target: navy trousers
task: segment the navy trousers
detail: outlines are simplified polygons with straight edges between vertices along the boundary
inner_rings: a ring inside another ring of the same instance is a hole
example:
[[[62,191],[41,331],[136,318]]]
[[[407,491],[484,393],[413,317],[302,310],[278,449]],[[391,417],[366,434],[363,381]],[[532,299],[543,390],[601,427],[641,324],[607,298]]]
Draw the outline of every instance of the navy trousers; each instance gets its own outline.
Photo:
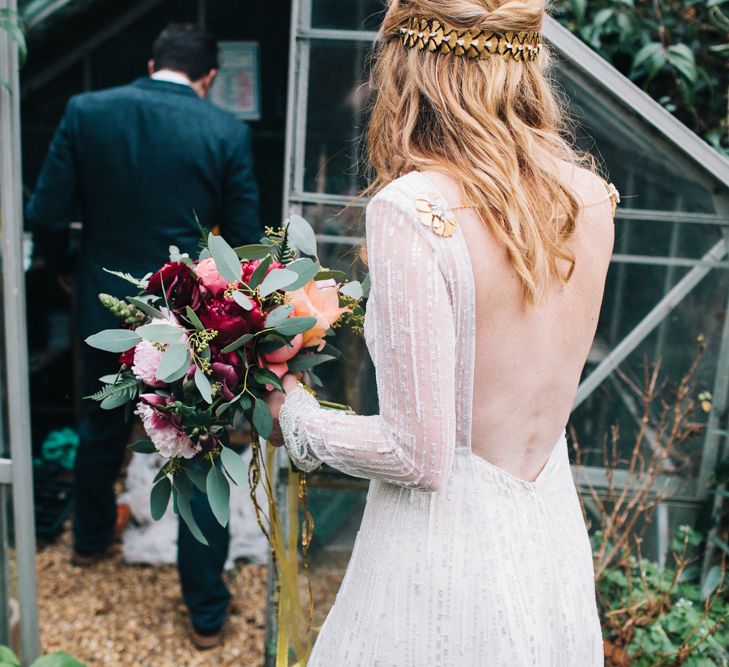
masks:
[[[212,513],[206,496],[194,487],[191,502],[191,508],[196,521],[208,542],[207,546],[197,541],[183,520],[179,520],[178,545],[178,567],[183,598],[190,612],[192,623],[196,631],[203,635],[215,634],[222,626],[225,621],[231,597],[223,578],[224,565],[227,559],[229,546],[229,527],[222,527]]]
[[[79,442],[74,471],[75,505],[73,527],[74,546],[79,553],[90,554],[102,551],[111,543],[116,517],[116,501],[114,486],[123,462],[131,426],[125,422],[123,409],[101,410],[96,402],[86,400],[79,428]],[[227,557],[229,542],[228,529],[221,526],[212,514],[205,496],[196,489],[192,498],[192,509],[198,523],[210,546],[199,544],[181,520],[178,541],[178,564],[183,598],[189,610],[193,625],[200,634],[213,634],[223,625],[230,602],[230,596],[223,578],[223,569]],[[116,372],[118,368],[118,356],[93,349],[82,343],[82,386],[84,395],[89,395],[100,389],[99,377]]]
[[[125,422],[123,409],[102,410],[97,402],[84,399],[82,418],[78,427],[79,445],[75,462],[74,479],[75,508],[73,526],[74,546],[79,553],[92,554],[103,550],[111,543],[116,516],[116,500],[114,492],[114,485],[123,462],[131,425]],[[101,388],[100,377],[118,371],[118,356],[91,348],[81,342],[82,384],[83,396],[91,395]]]

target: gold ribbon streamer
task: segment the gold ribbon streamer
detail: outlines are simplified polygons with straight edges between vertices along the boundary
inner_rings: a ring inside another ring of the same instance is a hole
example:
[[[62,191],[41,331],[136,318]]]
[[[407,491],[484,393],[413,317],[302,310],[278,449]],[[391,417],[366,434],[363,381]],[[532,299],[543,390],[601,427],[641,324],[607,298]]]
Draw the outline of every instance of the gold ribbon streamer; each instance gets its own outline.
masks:
[[[289,667],[290,656],[296,661],[290,667],[304,667],[310,655],[312,646],[312,630],[313,600],[308,567],[308,549],[313,529],[313,520],[307,506],[306,481],[304,476],[290,468],[288,472],[288,501],[285,531],[276,502],[271,472],[275,470],[275,448],[267,443],[264,454],[261,450],[257,433],[252,432],[252,457],[249,473],[251,496],[259,525],[270,545],[275,579],[275,591],[274,600],[277,622],[276,655],[276,667]],[[302,605],[299,584],[298,549],[299,528],[298,511],[301,502],[304,519],[301,532],[303,560],[309,599],[306,608]],[[268,514],[264,513],[257,500],[255,492],[257,486],[262,481],[269,506]]]

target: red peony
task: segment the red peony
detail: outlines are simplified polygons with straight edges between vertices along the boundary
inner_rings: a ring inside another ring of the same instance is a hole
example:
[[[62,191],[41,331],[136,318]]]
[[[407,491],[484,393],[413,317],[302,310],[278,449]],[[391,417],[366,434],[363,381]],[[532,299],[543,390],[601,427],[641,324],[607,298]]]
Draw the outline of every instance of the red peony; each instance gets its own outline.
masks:
[[[126,351],[120,355],[119,359],[119,363],[126,366],[131,367],[134,363],[134,358],[135,354],[136,346]]]
[[[149,293],[161,296],[165,296],[173,310],[177,312],[184,310],[188,306],[196,309],[199,305],[201,297],[199,280],[193,271],[185,264],[181,262],[171,262],[166,264],[150,277],[147,289]]]
[[[203,325],[208,329],[216,330],[218,334],[215,339],[216,346],[225,347],[243,335],[252,331],[251,324],[253,320],[250,313],[245,311],[232,300],[221,298],[213,298],[208,300],[198,314]]]
[[[212,343],[211,348],[211,353],[212,361],[228,365],[234,368],[236,372],[240,373],[243,369],[243,361],[237,352],[232,352],[224,353],[220,351],[220,347]]]

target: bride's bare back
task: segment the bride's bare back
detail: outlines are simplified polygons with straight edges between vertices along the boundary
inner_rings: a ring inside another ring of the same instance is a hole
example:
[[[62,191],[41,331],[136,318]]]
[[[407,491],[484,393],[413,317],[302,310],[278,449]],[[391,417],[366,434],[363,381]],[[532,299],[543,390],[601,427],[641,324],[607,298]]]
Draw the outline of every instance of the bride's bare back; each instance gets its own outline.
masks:
[[[564,286],[555,278],[544,300],[534,307],[524,304],[521,284],[505,250],[471,208],[455,211],[457,222],[462,230],[471,254],[476,295],[476,328],[472,434],[472,452],[516,477],[531,481],[538,476],[569,417],[582,370],[595,335],[607,271],[613,247],[614,231],[611,206],[604,183],[591,172],[563,164],[560,177],[586,205],[577,220],[575,232],[569,243],[576,259],[574,272],[569,282]],[[437,187],[452,207],[465,203],[459,188],[449,176],[435,172],[424,172],[424,176]]]

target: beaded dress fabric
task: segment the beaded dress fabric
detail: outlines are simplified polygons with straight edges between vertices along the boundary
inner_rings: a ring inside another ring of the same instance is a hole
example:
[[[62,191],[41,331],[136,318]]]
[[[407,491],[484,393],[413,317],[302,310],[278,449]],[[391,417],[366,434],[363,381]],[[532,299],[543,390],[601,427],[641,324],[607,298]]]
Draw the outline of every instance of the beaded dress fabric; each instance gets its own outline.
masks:
[[[422,202],[430,199],[436,214],[449,208],[424,175],[413,172],[388,185],[372,200],[367,211],[368,259],[372,284],[365,325],[365,338],[376,368],[380,415],[355,416],[324,410],[308,392],[299,388],[288,395],[279,416],[288,451],[304,470],[323,462],[350,475],[371,479],[365,512],[343,584],[321,631],[308,664],[312,667],[369,666],[385,667],[558,666],[592,667],[603,664],[602,640],[595,599],[591,549],[569,464],[564,434],[556,444],[545,467],[534,482],[524,481],[472,454],[470,444],[475,344],[475,288],[469,254],[462,232],[456,225],[448,235],[425,223]]]

